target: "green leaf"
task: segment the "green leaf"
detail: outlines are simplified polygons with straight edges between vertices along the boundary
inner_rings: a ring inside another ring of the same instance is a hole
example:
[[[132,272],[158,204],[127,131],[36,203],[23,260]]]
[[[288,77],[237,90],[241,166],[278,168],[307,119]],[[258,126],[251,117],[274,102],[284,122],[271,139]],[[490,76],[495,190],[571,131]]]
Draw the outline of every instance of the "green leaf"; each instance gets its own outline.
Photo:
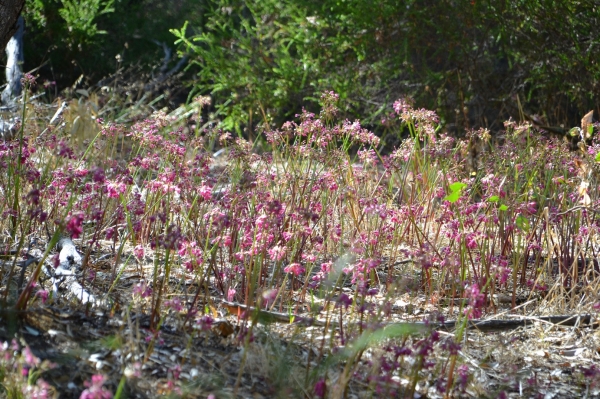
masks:
[[[576,127],[575,127],[571,129],[570,129],[568,133],[570,136],[575,137],[579,136],[580,132],[580,129]]]
[[[526,232],[528,232],[530,228],[530,223],[528,219],[522,215],[519,215],[516,219],[516,225],[522,230]]]
[[[467,187],[467,184],[460,182],[454,182],[456,183],[452,183],[449,187],[451,192],[458,192],[463,190],[463,189]]]
[[[489,197],[487,201],[493,203],[497,203],[499,200],[499,196],[492,196],[490,197]]]
[[[453,203],[455,202],[461,197],[461,193],[463,189],[468,186],[464,183],[460,182],[456,182],[454,183],[453,183],[449,186],[450,192],[445,198],[444,196],[444,200],[451,202],[449,203]]]
[[[455,203],[461,196],[461,195],[460,191],[455,191],[444,197],[444,201],[445,200],[451,203]]]
[[[500,211],[504,211],[508,210],[508,207],[506,205],[502,204],[503,205],[500,205],[499,209]]]
[[[596,162],[600,162],[600,151],[597,155],[596,153],[595,160]]]

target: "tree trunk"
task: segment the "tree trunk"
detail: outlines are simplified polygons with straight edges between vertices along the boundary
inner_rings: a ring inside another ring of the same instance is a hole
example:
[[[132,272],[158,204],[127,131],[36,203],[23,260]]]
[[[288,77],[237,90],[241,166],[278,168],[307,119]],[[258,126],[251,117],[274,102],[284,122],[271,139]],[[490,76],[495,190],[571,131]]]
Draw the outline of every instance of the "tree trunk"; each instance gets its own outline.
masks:
[[[0,0],[0,50],[4,50],[8,42],[17,30],[17,20],[24,6],[25,0]]]
[[[14,98],[20,96],[22,88],[21,84],[22,72],[22,65],[24,60],[23,53],[23,43],[24,21],[22,17],[19,17],[17,23],[18,28],[6,46],[7,62],[5,70],[7,85],[1,95],[2,103],[6,105],[11,104],[14,100]]]

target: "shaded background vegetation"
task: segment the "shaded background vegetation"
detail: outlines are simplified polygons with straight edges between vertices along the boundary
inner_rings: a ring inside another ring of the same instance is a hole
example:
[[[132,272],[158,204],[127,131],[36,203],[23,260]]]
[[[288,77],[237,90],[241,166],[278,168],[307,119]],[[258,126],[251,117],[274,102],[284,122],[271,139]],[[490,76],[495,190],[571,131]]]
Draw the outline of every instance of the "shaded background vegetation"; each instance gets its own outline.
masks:
[[[268,124],[276,127],[305,108],[316,111],[320,92],[333,90],[340,94],[340,105],[348,118],[357,118],[385,137],[386,119],[393,101],[404,95],[415,97],[417,106],[436,110],[448,130],[459,134],[469,129],[482,126],[497,132],[507,118],[532,118],[540,124],[566,128],[578,125],[583,114],[600,106],[600,67],[598,63],[600,8],[595,1],[547,0],[507,0],[503,1],[441,0],[396,1],[334,0],[260,1],[238,0],[165,1],[157,0],[28,0],[26,7],[26,71],[40,66],[38,72],[43,78],[57,82],[59,91],[72,85],[83,76],[90,85],[122,67],[142,64],[150,75],[164,56],[160,41],[189,57],[186,74],[181,82],[189,91],[189,96],[176,99],[171,105],[188,100],[198,94],[210,94],[213,99],[212,117],[219,120],[225,128],[252,135]]]

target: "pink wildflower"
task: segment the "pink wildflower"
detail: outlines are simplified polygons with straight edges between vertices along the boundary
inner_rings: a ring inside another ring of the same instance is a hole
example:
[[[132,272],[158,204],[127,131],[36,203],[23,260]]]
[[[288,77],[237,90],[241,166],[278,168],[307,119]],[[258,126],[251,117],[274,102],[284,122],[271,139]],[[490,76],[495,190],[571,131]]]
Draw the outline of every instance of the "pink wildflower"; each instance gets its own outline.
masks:
[[[144,248],[142,245],[138,244],[134,249],[134,256],[139,260],[143,259],[144,257],[145,251],[144,253]]]
[[[274,261],[280,261],[285,258],[287,252],[287,248],[285,246],[281,246],[277,245],[268,250],[269,255],[271,260]]]
[[[198,192],[203,199],[208,201],[208,200],[212,199],[212,190],[209,186],[205,185],[203,185],[199,188]]]
[[[147,284],[144,280],[134,286],[133,289],[133,294],[134,296],[138,296],[142,298],[150,297],[152,294],[152,290]]]
[[[228,291],[227,296],[227,300],[231,302],[234,300],[236,292],[236,290],[232,288],[229,288]]]
[[[164,302],[165,306],[177,312],[181,312],[183,309],[183,305],[180,299],[176,297],[177,298],[171,299],[173,300],[168,300]]]
[[[67,223],[66,227],[66,231],[70,234],[72,238],[78,238],[83,231],[83,227],[82,226],[84,218],[83,214],[79,213],[77,214],[72,216]]]
[[[113,396],[111,392],[106,389],[103,385],[105,381],[105,376],[97,374],[99,375],[93,375],[91,381],[85,381],[84,384],[87,388],[81,394],[80,399],[111,399]]]
[[[298,276],[302,274],[305,270],[300,263],[292,263],[283,269],[285,273],[291,273],[296,276]]]

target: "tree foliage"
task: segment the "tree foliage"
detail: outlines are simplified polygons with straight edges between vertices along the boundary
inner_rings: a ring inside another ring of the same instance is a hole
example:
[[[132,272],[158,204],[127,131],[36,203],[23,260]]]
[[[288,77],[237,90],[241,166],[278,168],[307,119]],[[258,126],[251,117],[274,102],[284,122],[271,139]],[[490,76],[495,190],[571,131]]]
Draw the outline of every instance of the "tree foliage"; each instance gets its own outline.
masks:
[[[198,22],[201,18],[196,15],[201,8],[199,3],[182,0],[167,1],[156,0],[27,0],[25,11],[27,31],[25,37],[25,57],[26,69],[39,68],[38,72],[46,79],[56,81],[61,89],[70,86],[82,76],[93,83],[125,66],[137,64],[148,65],[155,65],[162,61],[164,55],[162,46],[156,44],[164,43],[173,47],[174,38],[169,32],[169,28],[181,25],[186,17]]]
[[[216,116],[225,128],[252,135],[266,125],[277,126],[301,112],[302,108],[316,111],[320,94],[328,89],[339,93],[341,109],[349,119],[359,117],[373,129],[383,133],[392,102],[403,95],[413,97],[419,107],[436,110],[447,129],[458,133],[481,126],[499,131],[505,119],[529,117],[547,125],[568,127],[577,125],[582,115],[600,106],[600,68],[597,58],[600,42],[600,7],[594,0],[374,0],[203,0],[199,1],[127,0],[27,0],[26,70],[42,66],[40,73],[66,87],[83,75],[96,81],[124,65],[158,63],[163,57],[162,48],[155,43],[179,44],[180,54],[190,56],[192,61],[189,72],[194,75],[190,99],[197,94],[211,94]]]
[[[549,124],[576,124],[582,114],[599,105],[600,71],[596,57],[600,40],[596,27],[600,24],[598,6],[593,1],[547,0],[515,0],[493,1],[459,0],[379,1],[347,0],[301,0],[289,1],[213,0],[208,2],[202,24],[190,22],[196,32],[191,34],[188,24],[174,32],[184,52],[192,53],[199,70],[194,92],[213,95],[217,111],[227,128],[256,127],[257,123],[277,124],[306,107],[314,107],[317,93],[332,89],[339,93],[347,116],[361,116],[377,126],[395,98],[404,95],[414,96],[419,106],[436,109],[448,127],[460,131],[479,126],[499,129],[503,120],[511,116],[537,114],[537,118]]]

